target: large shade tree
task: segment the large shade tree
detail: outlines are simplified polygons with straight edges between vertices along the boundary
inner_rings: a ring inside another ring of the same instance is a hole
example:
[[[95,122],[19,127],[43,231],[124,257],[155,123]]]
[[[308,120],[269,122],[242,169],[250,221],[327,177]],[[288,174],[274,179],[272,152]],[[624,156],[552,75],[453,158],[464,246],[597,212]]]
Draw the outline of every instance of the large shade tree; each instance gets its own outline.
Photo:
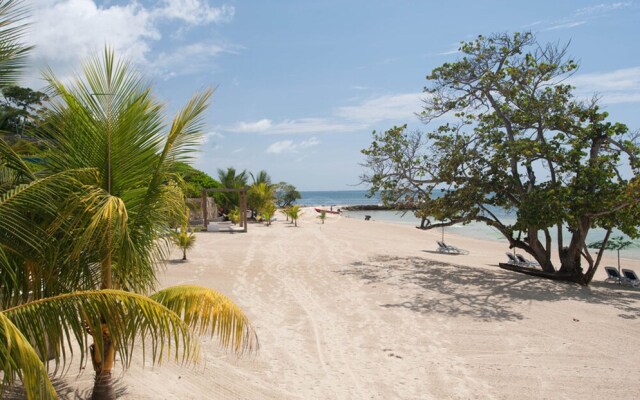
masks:
[[[296,200],[301,198],[301,194],[299,193],[294,185],[284,182],[280,182],[275,185],[274,193],[275,201],[276,206],[281,208],[284,207],[291,206]]]
[[[482,37],[460,45],[461,58],[434,69],[427,79],[422,120],[430,126],[439,125],[429,132],[409,132],[405,126],[374,134],[374,141],[362,152],[366,155],[364,181],[370,183],[373,191],[382,191],[382,199],[389,204],[408,204],[438,222],[427,226],[432,228],[473,221],[482,222],[498,230],[508,240],[510,248],[519,248],[532,255],[547,273],[586,285],[590,282],[599,264],[602,251],[593,256],[586,244],[587,235],[594,228],[604,228],[603,250],[613,229],[617,228],[630,236],[638,236],[637,224],[640,219],[640,180],[637,175],[640,166],[637,136],[629,134],[625,125],[606,121],[607,113],[600,111],[596,101],[578,101],[566,80],[577,68],[577,63],[566,56],[566,47],[540,44],[530,32]],[[516,220],[505,218],[504,211],[513,214]]]
[[[198,349],[195,333],[209,332],[218,334],[222,344],[241,352],[256,345],[255,334],[242,311],[224,296],[209,289],[191,286],[168,288],[152,294],[156,285],[156,269],[168,252],[165,234],[168,220],[185,208],[182,193],[172,182],[173,163],[185,159],[192,150],[202,128],[202,116],[212,92],[206,91],[193,97],[168,126],[164,122],[163,106],[154,99],[143,79],[125,62],[118,62],[107,49],[103,56],[85,64],[84,76],[68,87],[48,72],[53,102],[46,122],[39,133],[50,140],[50,152],[46,170],[36,175],[4,142],[0,141],[0,364],[3,378],[0,391],[19,378],[29,398],[56,398],[42,358],[53,358],[56,365],[68,363],[73,341],[79,345],[83,362],[87,353],[96,373],[95,398],[113,398],[111,372],[118,354],[123,367],[127,367],[136,351],[135,342],[143,340],[146,350],[141,354],[156,362],[170,355],[180,361],[194,360]],[[0,48],[0,66],[5,53]],[[0,69],[0,83],[6,77]]]

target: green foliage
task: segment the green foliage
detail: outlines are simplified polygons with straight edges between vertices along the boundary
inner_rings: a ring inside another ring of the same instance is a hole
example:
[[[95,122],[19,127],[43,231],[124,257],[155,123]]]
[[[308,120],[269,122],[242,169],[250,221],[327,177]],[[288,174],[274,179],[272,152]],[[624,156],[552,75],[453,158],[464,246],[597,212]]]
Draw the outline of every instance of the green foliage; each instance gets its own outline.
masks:
[[[24,88],[17,86],[10,86],[2,89],[3,101],[0,101],[0,129],[15,135],[29,134],[29,131],[42,122],[44,109],[43,104],[50,99],[44,92],[34,91],[29,88]]]
[[[251,172],[250,175],[251,176],[253,181],[253,185],[259,184],[263,183],[269,186],[272,186],[271,181],[271,179],[269,175],[265,170],[261,170],[258,174],[254,176]]]
[[[302,213],[301,207],[298,205],[294,205],[284,210],[286,213],[291,219],[291,220],[295,225],[297,228],[297,221]]]
[[[46,169],[38,175],[0,138],[0,367],[3,371],[0,392],[10,383],[21,380],[29,398],[56,398],[38,354],[53,354],[55,364],[67,365],[70,359],[69,349],[79,344],[84,365],[89,351],[97,375],[110,374],[116,351],[124,367],[129,365],[137,340],[142,340],[147,351],[142,354],[156,364],[168,355],[184,363],[196,359],[198,346],[191,329],[216,333],[223,344],[239,351],[253,347],[255,336],[245,317],[218,294],[205,288],[183,287],[167,289],[171,294],[170,309],[160,304],[167,296],[152,298],[132,292],[149,293],[155,284],[157,267],[167,253],[166,224],[184,209],[183,194],[172,181],[175,162],[188,160],[202,129],[202,117],[211,94],[210,90],[195,96],[167,126],[162,107],[136,72],[131,71],[126,62],[116,62],[112,53],[105,50],[104,59],[96,59],[84,67],[86,78],[67,86],[48,73],[47,78],[55,97],[46,121],[36,134],[55,138],[46,161]],[[4,2],[0,7],[0,20],[8,5],[16,2]],[[6,77],[0,68],[0,82]],[[94,343],[89,347],[89,335]]]
[[[271,201],[261,207],[259,212],[262,218],[267,221],[267,226],[271,226],[271,220],[272,220],[277,208],[276,208],[275,204]]]
[[[281,208],[291,206],[296,200],[301,198],[300,193],[296,189],[294,185],[289,184],[285,182],[280,182],[275,185],[274,193],[275,203],[277,207]]]
[[[190,230],[189,225],[189,210],[188,207],[185,211],[183,220],[180,227],[179,231],[171,230],[171,237],[174,244],[180,248],[183,252],[183,260],[187,260],[187,250],[193,247],[195,243],[196,237],[194,233]]]
[[[185,190],[184,188],[185,197],[190,198],[202,197],[202,189],[218,188],[222,188],[222,184],[204,172],[196,169],[185,163],[175,163],[175,172],[181,177],[185,184]],[[210,194],[215,197],[216,193]]]
[[[254,183],[249,189],[247,193],[247,203],[249,209],[254,210],[258,213],[260,213],[264,207],[268,205],[273,203],[273,199],[274,195],[272,186],[266,183],[262,182],[263,183]]]
[[[218,169],[218,178],[223,188],[235,189],[246,188],[248,181],[247,171],[243,171],[239,173],[232,167],[228,167],[226,170]],[[239,194],[231,192],[229,193],[220,193],[219,201],[221,206],[226,209],[229,210],[239,205]]]
[[[227,216],[232,223],[237,224],[240,222],[240,211],[237,207],[230,210]]]
[[[27,23],[28,16],[27,11],[22,0],[5,0],[0,3],[0,88],[5,88],[16,83],[20,75],[22,70],[26,65],[27,58],[31,47],[25,46],[22,42],[22,38],[28,26]]]
[[[614,226],[631,236],[637,236],[637,222],[640,218],[638,171],[640,167],[637,135],[629,135],[625,125],[606,121],[607,114],[600,111],[595,102],[583,103],[573,98],[573,88],[562,81],[577,68],[576,62],[565,57],[566,48],[538,43],[530,32],[482,37],[461,45],[462,58],[434,69],[427,79],[425,106],[420,118],[428,124],[445,115],[453,121],[439,126],[429,132],[407,132],[406,126],[396,127],[381,134],[375,132],[371,146],[363,151],[366,156],[364,181],[371,184],[371,191],[381,191],[383,201],[390,205],[409,204],[423,216],[430,216],[441,223],[431,224],[430,228],[474,221],[483,222],[497,229],[507,238],[511,247],[517,247],[531,254],[547,272],[560,272],[585,285],[591,280],[599,263],[586,251],[585,240],[590,228],[601,227],[610,232]],[[557,249],[561,256],[559,269],[554,267],[551,257],[550,229],[558,232]],[[517,219],[514,224],[505,223],[494,211],[496,207],[516,211]],[[580,267],[581,259],[589,265],[585,271]],[[569,241],[565,239],[564,227],[570,231]]]
[[[321,211],[319,216],[316,218],[319,218],[322,222],[322,224],[324,224],[327,216],[327,213],[325,211]]]

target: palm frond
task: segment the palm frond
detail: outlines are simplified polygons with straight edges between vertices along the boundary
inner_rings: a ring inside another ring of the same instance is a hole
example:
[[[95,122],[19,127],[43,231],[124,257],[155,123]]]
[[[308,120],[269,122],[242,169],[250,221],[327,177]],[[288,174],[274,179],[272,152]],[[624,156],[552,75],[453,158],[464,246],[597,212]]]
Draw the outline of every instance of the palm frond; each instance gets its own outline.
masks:
[[[8,309],[2,312],[29,341],[38,354],[47,354],[53,357],[57,369],[61,366],[66,366],[73,352],[70,341],[80,344],[81,365],[85,365],[90,333],[98,352],[102,352],[104,345],[102,332],[108,332],[113,343],[117,344],[116,348],[124,369],[129,366],[133,355],[136,339],[141,339],[143,357],[150,357],[153,363],[161,363],[166,356],[173,357],[177,363],[196,362],[199,348],[197,340],[192,336],[191,328],[176,314],[164,306],[148,297],[134,293],[116,290],[101,290],[99,291],[83,291],[60,295],[35,301]],[[9,362],[19,362],[9,358]]]
[[[16,185],[22,183],[26,183],[35,179],[34,175],[18,154],[16,154],[6,142],[0,138],[0,165],[2,164],[14,172],[14,177],[12,182],[7,182],[8,185]],[[0,194],[2,194],[1,190]]]
[[[68,201],[72,193],[82,187],[84,182],[89,182],[96,178],[95,171],[90,169],[66,171],[33,181],[28,184],[18,186],[0,196],[0,245],[13,249],[20,248],[25,252],[40,251],[50,236],[43,226],[41,222],[51,222],[59,217],[60,203]]]
[[[0,3],[0,87],[4,87],[15,83],[18,78],[20,73],[26,64],[27,55],[31,48],[22,44],[21,41],[25,33],[27,26],[25,22],[27,18],[26,8],[22,6],[22,0],[6,0]]]
[[[204,125],[204,112],[208,107],[210,99],[213,94],[213,89],[207,89],[200,93],[197,93],[192,97],[184,108],[178,113],[174,119],[163,151],[161,157],[161,163],[165,160],[171,160],[171,162],[188,161],[188,155],[194,152],[199,144],[199,140],[201,136]]]
[[[3,379],[0,385],[0,396],[1,398],[5,387],[14,384],[17,377],[22,383],[29,399],[56,399],[57,395],[49,378],[45,367],[38,355],[36,351],[21,332],[4,313],[0,313],[0,369],[2,372]]]
[[[185,322],[200,334],[208,332],[212,335],[217,335],[223,347],[232,349],[238,353],[255,350],[259,347],[257,336],[247,317],[240,308],[224,295],[207,288],[191,285],[183,285],[163,289],[150,297],[162,304],[182,317]]]

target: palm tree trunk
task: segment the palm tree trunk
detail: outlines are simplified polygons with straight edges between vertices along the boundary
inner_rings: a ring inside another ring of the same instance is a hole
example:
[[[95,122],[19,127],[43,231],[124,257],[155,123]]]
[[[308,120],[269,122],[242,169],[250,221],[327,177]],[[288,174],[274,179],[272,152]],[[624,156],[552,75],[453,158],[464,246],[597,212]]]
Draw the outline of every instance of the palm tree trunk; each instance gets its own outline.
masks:
[[[187,260],[186,252],[186,248],[183,248],[183,259],[182,259],[183,261]]]
[[[115,390],[113,386],[112,377],[111,373],[115,362],[115,347],[111,340],[109,333],[105,325],[103,325],[103,352],[100,354],[95,344],[90,346],[92,361],[95,373],[95,378],[94,387],[92,395],[92,400],[116,400]]]

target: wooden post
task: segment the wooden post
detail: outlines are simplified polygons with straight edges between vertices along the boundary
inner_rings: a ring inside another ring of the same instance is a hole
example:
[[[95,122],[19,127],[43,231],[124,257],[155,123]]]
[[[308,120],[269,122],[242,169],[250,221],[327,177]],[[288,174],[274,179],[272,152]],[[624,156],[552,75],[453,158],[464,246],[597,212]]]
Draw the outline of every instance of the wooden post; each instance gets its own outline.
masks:
[[[241,191],[238,192],[239,198],[238,196],[239,201],[238,205],[239,215],[239,221],[238,223],[239,227],[243,227],[244,226],[243,209],[243,195]]]
[[[245,189],[242,190],[243,196],[243,211],[244,227],[244,231],[246,234],[248,227],[247,211],[247,193]]]
[[[202,189],[202,209],[203,219],[204,229],[207,230],[208,222],[207,198],[207,191],[204,189]]]

